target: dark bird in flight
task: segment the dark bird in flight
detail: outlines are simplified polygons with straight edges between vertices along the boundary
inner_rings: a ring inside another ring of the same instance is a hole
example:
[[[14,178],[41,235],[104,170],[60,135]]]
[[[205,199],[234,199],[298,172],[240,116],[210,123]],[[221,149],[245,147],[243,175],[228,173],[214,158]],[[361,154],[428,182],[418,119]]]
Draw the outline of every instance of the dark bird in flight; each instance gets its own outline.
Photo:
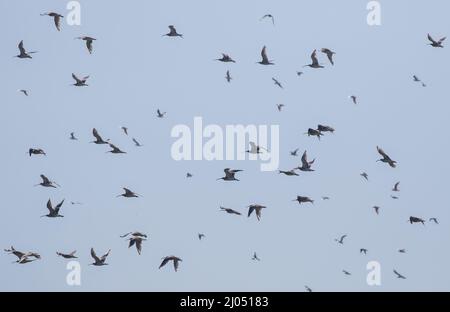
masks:
[[[101,144],[110,144],[108,143],[109,139],[105,141],[105,139],[104,141],[100,135],[99,135],[98,131],[94,128],[93,127],[92,133],[96,140],[95,141],[91,141],[90,143]]]
[[[134,143],[136,147],[142,147],[143,145],[138,142],[135,138],[132,138],[132,140]]]
[[[300,175],[296,173],[295,170],[296,169],[294,169],[287,171],[279,170],[279,174],[283,174],[287,176],[298,176]]]
[[[294,157],[297,157],[298,155],[299,148],[296,149],[292,151],[290,151],[290,155]]]
[[[62,257],[66,259],[74,259],[79,257],[75,256],[76,250],[72,252],[67,254],[59,252],[56,252],[57,255]]]
[[[33,155],[46,155],[45,151],[43,149],[39,149],[31,148],[29,150],[29,156],[31,157]]]
[[[397,162],[391,159],[381,148],[377,146],[377,149],[378,153],[384,158],[377,160],[386,163],[388,163],[392,168],[396,168],[396,164]]]
[[[235,169],[225,168],[224,170],[225,176],[221,178],[216,179],[218,180],[231,181],[239,181],[239,179],[236,179],[235,176],[236,173],[243,171],[244,170]]]
[[[391,198],[396,200],[400,198],[397,196],[391,195]]]
[[[78,140],[78,138],[76,138],[74,132],[71,132],[70,135],[70,140]]]
[[[226,79],[229,84],[233,78],[231,77],[230,72],[231,71],[227,70],[225,78]]]
[[[76,82],[72,85],[79,87],[84,86],[88,86],[88,84],[86,84],[87,79],[90,77],[89,75],[84,77],[81,79],[77,77],[74,73],[72,73],[72,77]]]
[[[192,174],[188,172],[187,174],[186,172],[186,178],[191,178],[194,176]]]
[[[177,272],[179,264],[182,260],[181,258],[174,256],[167,256],[162,258],[163,260],[160,265],[159,268],[160,269],[164,266],[170,261],[173,261],[174,268],[175,272]]]
[[[436,219],[438,218],[433,218],[435,217],[429,219],[430,223],[431,221],[435,223],[435,224],[439,224],[438,220]]]
[[[218,59],[215,60],[220,61],[226,63],[230,62],[235,63],[236,63],[235,60],[232,59],[228,54],[222,53],[222,57]]]
[[[440,48],[444,48],[443,43],[445,41],[446,37],[444,37],[440,39],[437,41],[432,38],[430,34],[428,34],[428,40],[432,43],[428,44],[431,45],[433,47]]]
[[[296,75],[300,77],[301,76],[304,74],[302,71],[297,71],[296,74],[298,74]]]
[[[369,181],[369,178],[367,173],[365,172],[363,172],[359,175],[361,176],[368,181]]]
[[[320,125],[320,123],[317,127],[317,130],[320,132],[329,132],[334,133],[335,129],[329,126],[324,125]]]
[[[248,212],[248,216],[249,218],[254,210],[256,215],[258,221],[260,220],[261,216],[261,212],[263,208],[267,208],[268,207],[257,204],[253,204],[247,207],[249,208]]]
[[[406,253],[406,250],[404,249],[399,249],[398,252],[401,253]]]
[[[395,183],[395,184],[392,190],[394,192],[399,192],[400,190],[399,191],[399,186],[400,182],[399,182]]]
[[[94,260],[94,263],[92,263],[89,265],[100,266],[108,265],[106,262],[107,257],[108,257],[111,250],[108,250],[108,252],[99,258],[96,254],[93,248],[91,248],[91,256]]]
[[[279,112],[281,112],[283,108],[285,105],[283,104],[276,104],[276,106]]]
[[[380,207],[378,206],[373,206],[373,210],[374,209],[376,214],[377,214],[378,216],[379,212]]]
[[[29,252],[25,253],[17,250],[16,251],[12,245],[10,249],[5,249],[4,251],[10,254],[16,255],[15,256],[19,259],[15,261],[15,263],[24,264],[40,259],[42,257],[37,253],[33,252]],[[33,259],[30,258],[32,257]]]
[[[279,88],[283,89],[283,87],[281,83],[275,78],[272,77],[272,81],[273,79],[275,86],[276,84]]]
[[[393,271],[394,273],[397,277],[397,278],[402,279],[406,279],[406,277],[399,273],[394,269]]]
[[[124,193],[116,196],[117,197],[133,198],[137,198],[141,196],[140,195],[134,192],[127,188],[123,187]]]
[[[418,223],[422,223],[424,226],[425,222],[423,219],[417,217],[411,216],[409,219],[410,224]]]
[[[343,273],[348,276],[352,275],[351,274],[351,273],[345,270],[343,270]]]
[[[261,54],[262,60],[259,62],[258,63],[262,65],[276,65],[273,62],[273,60],[269,60],[267,54],[266,50],[266,46],[265,45],[262,49]]]
[[[305,151],[302,156],[301,160],[302,164],[301,166],[296,168],[297,169],[304,172],[311,172],[315,170],[311,169],[312,165],[315,161],[315,159],[311,160],[313,161],[308,161],[307,156],[307,151]]]
[[[426,87],[426,84],[419,79],[415,74],[413,77],[414,82],[417,82],[421,83],[422,87]]]
[[[109,145],[112,150],[111,150],[106,153],[120,154],[125,154],[127,153],[123,151],[119,148],[113,144],[111,143],[109,143]]]
[[[330,200],[330,197],[326,196],[322,196],[322,198],[321,196],[322,200]]]
[[[200,233],[198,233],[198,238],[200,241],[205,237],[206,237],[204,234]]]
[[[58,31],[60,31],[61,18],[65,17],[64,16],[54,12],[48,12],[46,13],[42,13],[41,16],[48,16],[53,17],[55,26]]]
[[[260,21],[268,18],[272,20],[272,23],[275,27],[275,23],[273,15],[269,14],[266,14],[262,17],[261,17]]]
[[[133,236],[127,240],[129,240],[129,243],[128,248],[132,247],[134,244],[136,247],[136,249],[139,255],[141,255],[142,246],[142,242],[146,240],[147,239],[141,236]]]
[[[23,44],[23,39],[18,45],[18,46],[20,53],[14,57],[21,58],[32,58],[30,54],[31,54],[37,53],[37,51],[33,51],[29,52],[26,51]]]
[[[160,118],[164,118],[166,114],[166,112],[161,112],[160,109],[157,109],[157,117]]]
[[[27,90],[23,89],[19,89],[18,92],[20,92],[24,94],[25,96],[29,96],[29,94]]]
[[[262,152],[261,150],[269,151],[267,149],[258,145],[257,145],[253,142],[249,142],[250,146],[250,150],[246,150],[246,153],[255,154],[261,154]]]
[[[124,126],[121,127],[121,128],[125,135],[128,135],[128,128]]]
[[[336,242],[342,245],[344,244],[344,240],[347,236],[348,235],[343,235],[339,238],[341,239],[335,239]]]
[[[136,232],[129,232],[125,234],[120,236],[122,238],[124,238],[130,235],[136,237],[148,238],[147,237],[147,235],[142,233],[138,231],[134,231]]]
[[[230,208],[220,207],[220,210],[223,211],[224,211],[229,214],[241,215],[241,213],[237,211]]]
[[[62,206],[64,202],[64,200],[63,200],[53,208],[52,204],[50,199],[49,199],[46,206],[49,211],[49,214],[41,216],[42,217],[56,218],[57,217],[64,217],[64,216],[59,214],[60,209]]]
[[[363,248],[361,248],[360,251],[360,253],[364,253],[366,255],[368,251],[367,249]]]
[[[42,180],[42,182],[38,184],[34,185],[36,186],[40,185],[44,187],[50,187],[57,188],[55,187],[59,186],[56,182],[52,181],[49,180],[45,175],[41,174],[40,176]]]
[[[324,66],[320,65],[317,58],[317,50],[314,50],[311,56],[312,63],[304,66],[305,67],[310,67],[316,69],[320,68],[324,68]]]
[[[98,40],[92,37],[86,36],[81,36],[74,39],[84,40],[86,42],[86,46],[88,50],[89,54],[92,54],[93,49],[93,45],[92,45],[94,40]]]
[[[306,286],[304,286],[307,292],[312,292],[312,289],[309,287],[305,285]]]
[[[309,136],[317,136],[320,141],[320,137],[324,135],[319,131],[311,128],[309,128],[307,132],[304,134],[307,134]]]
[[[296,201],[300,204],[305,203],[309,203],[314,204],[314,200],[310,199],[309,197],[303,196],[297,196],[297,198],[292,201]]]
[[[176,28],[172,25],[170,25],[168,26],[170,31],[168,31],[170,32],[162,36],[176,37],[180,37],[183,38],[183,35],[178,33],[177,32]]]
[[[257,255],[255,251],[252,257],[252,260],[255,261],[260,261],[259,257]]]
[[[336,53],[332,51],[331,50],[326,48],[322,48],[321,51],[322,53],[326,54],[331,64],[334,65],[334,62],[333,57]]]
[[[353,95],[349,96],[349,97],[355,105],[358,104],[357,97],[354,95]]]

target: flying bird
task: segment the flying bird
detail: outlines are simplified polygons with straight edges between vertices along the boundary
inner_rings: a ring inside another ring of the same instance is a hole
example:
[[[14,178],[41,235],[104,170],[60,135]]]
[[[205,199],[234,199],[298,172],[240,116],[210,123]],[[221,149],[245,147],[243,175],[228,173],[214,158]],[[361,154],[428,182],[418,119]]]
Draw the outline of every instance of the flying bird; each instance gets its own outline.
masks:
[[[62,206],[64,202],[64,199],[53,208],[52,204],[50,199],[49,199],[46,206],[49,211],[49,214],[41,216],[42,217],[56,218],[57,217],[64,217],[64,216],[59,214],[60,209]]]
[[[304,286],[307,292],[312,292],[312,289],[309,287],[305,285],[306,286]]]
[[[23,89],[19,89],[18,92],[20,92],[24,94],[25,96],[29,96],[29,94],[27,90]]]
[[[415,74],[413,77],[414,82],[417,82],[421,83],[422,87],[426,87],[426,84],[419,79]]]
[[[5,249],[4,251],[10,254],[16,255],[15,256],[19,259],[15,261],[15,263],[24,264],[40,259],[42,257],[37,253],[33,252],[29,252],[25,253],[17,250],[16,251],[12,245],[10,249]],[[33,257],[33,259],[30,258]]]
[[[300,204],[305,203],[309,203],[314,204],[314,200],[311,199],[311,198],[304,196],[297,196],[297,198],[292,201],[296,201]]]
[[[100,135],[99,135],[98,131],[94,128],[93,127],[92,133],[96,140],[95,141],[91,141],[90,143],[101,144],[110,144],[108,143],[109,139],[105,141],[105,139],[104,141]]]
[[[309,136],[317,136],[320,141],[320,137],[324,135],[319,131],[311,128],[309,128],[307,132],[304,134],[307,134]]]
[[[335,129],[329,126],[319,124],[317,127],[317,131],[322,132],[329,132],[334,133]]]
[[[121,128],[125,135],[128,135],[128,128],[124,126],[121,127]]]
[[[363,248],[361,248],[360,251],[360,253],[364,253],[366,255],[368,251],[367,249]]]
[[[252,257],[252,260],[255,261],[260,261],[259,257],[257,255],[255,251]]]
[[[311,172],[315,170],[311,169],[312,165],[315,161],[315,159],[311,160],[313,161],[308,161],[307,156],[307,152],[306,149],[302,156],[301,160],[302,164],[301,166],[296,168],[297,169],[304,172]]]
[[[70,135],[70,140],[77,140],[79,139],[75,137],[75,133],[73,132],[71,132]]]
[[[440,39],[437,41],[432,38],[430,34],[428,34],[428,36],[427,36],[429,41],[431,41],[432,42],[428,45],[431,45],[433,47],[440,48],[444,48],[443,43],[445,41],[446,37],[444,37]]]
[[[220,207],[220,210],[223,211],[224,211],[229,214],[241,215],[241,213],[237,211],[230,208]]]
[[[138,142],[135,138],[132,138],[132,140],[134,143],[136,147],[142,147],[143,145]]]
[[[46,13],[42,13],[41,16],[48,16],[53,17],[55,26],[58,31],[60,31],[61,18],[65,17],[64,16],[54,12],[48,12]]]
[[[226,79],[229,84],[233,78],[231,77],[230,72],[231,71],[227,70],[225,78]]]
[[[220,61],[226,63],[230,62],[235,63],[236,63],[235,60],[232,59],[228,54],[222,53],[222,57],[218,59],[215,60]]]
[[[321,51],[322,53],[326,54],[331,64],[334,66],[334,62],[333,57],[336,53],[332,51],[331,50],[326,48],[322,48]]]
[[[141,196],[140,195],[134,192],[127,188],[123,187],[124,193],[116,196],[117,197],[133,198],[137,198]]]
[[[108,143],[110,147],[112,150],[106,152],[106,153],[121,154],[125,154],[127,153],[123,151],[119,148],[113,144],[112,143]]]
[[[401,253],[406,253],[406,249],[399,249],[398,252]]]
[[[326,196],[322,196],[321,199],[324,200],[330,200],[330,197]]]
[[[192,174],[188,172],[187,174],[186,172],[186,178],[191,178],[194,176]]]
[[[438,218],[432,217],[434,218],[430,218],[429,220],[431,223],[431,221],[435,223],[435,224],[439,224],[438,220],[436,219]]]
[[[72,252],[67,254],[59,252],[56,252],[57,255],[62,257],[66,259],[74,259],[79,257],[75,256],[76,250]]]
[[[392,190],[394,192],[399,192],[400,190],[399,191],[399,186],[400,182],[399,182],[395,183],[395,184]]]
[[[388,163],[392,168],[396,168],[396,164],[397,162],[391,159],[381,148],[377,146],[377,150],[380,155],[384,158],[377,160],[385,163]]]
[[[304,66],[305,67],[310,67],[316,69],[320,68],[324,68],[324,66],[320,65],[317,58],[317,50],[314,50],[311,56],[312,63]]]
[[[283,174],[287,176],[298,176],[300,175],[296,173],[295,170],[297,168],[287,171],[279,170],[279,174]]]
[[[279,112],[281,112],[283,108],[285,105],[283,104],[276,104],[276,106]]]
[[[18,45],[19,50],[20,54],[19,54],[14,57],[21,58],[30,58],[31,60],[32,56],[30,54],[38,53],[36,52],[38,51],[34,51],[28,52],[26,51],[23,44],[23,39]]]
[[[166,112],[161,112],[160,109],[157,109],[157,117],[160,118],[164,118],[166,114]]]
[[[298,155],[299,148],[296,149],[292,151],[290,151],[290,155],[294,157],[297,157]]]
[[[30,158],[33,155],[43,155],[45,156],[46,154],[44,150],[42,149],[40,149],[30,148],[28,153],[29,153]]]
[[[423,219],[417,217],[411,216],[408,221],[410,222],[410,224],[418,223],[422,223],[424,226],[425,222]]]
[[[272,77],[272,81],[273,80],[275,85],[282,89],[283,89],[283,87],[281,83],[275,78]]]
[[[369,181],[369,178],[367,173],[365,172],[363,172],[359,175],[361,176],[368,181]]]
[[[261,17],[260,21],[268,18],[271,19],[273,25],[275,26],[275,23],[273,15],[269,14],[266,14],[262,17]]]
[[[181,258],[174,256],[167,256],[162,258],[163,260],[160,265],[159,268],[160,269],[164,266],[170,261],[173,261],[174,268],[175,272],[177,272],[179,264],[182,260]]]
[[[129,232],[125,234],[120,236],[122,238],[124,238],[130,235],[136,237],[148,238],[147,237],[147,235],[142,233],[138,231],[134,231],[136,232]]]
[[[249,208],[248,212],[248,216],[249,218],[254,210],[256,215],[258,221],[260,221],[261,216],[261,212],[263,208],[267,208],[268,207],[257,204],[253,204],[247,207]]]
[[[205,237],[206,237],[204,234],[200,233],[198,233],[198,238],[200,241]]]
[[[355,105],[358,104],[357,97],[354,95],[353,95],[349,96],[349,97]]]
[[[133,236],[127,240],[129,240],[129,243],[128,248],[132,247],[134,244],[136,247],[136,249],[139,255],[141,255],[142,246],[142,242],[146,240],[147,239],[141,236]]]
[[[108,257],[111,250],[108,250],[108,252],[99,258],[96,254],[93,248],[91,248],[91,256],[94,260],[94,263],[92,263],[89,265],[100,266],[108,265],[106,262],[107,257]]]
[[[397,278],[402,279],[406,279],[406,277],[399,273],[394,269],[393,271],[394,273],[397,277]]]
[[[261,154],[262,152],[261,150],[269,151],[267,149],[258,145],[257,145],[253,142],[249,142],[250,146],[250,150],[247,150],[246,153],[255,154]]]
[[[266,47],[265,45],[262,49],[261,54],[262,60],[259,62],[258,63],[262,65],[276,65],[273,62],[273,60],[269,60],[267,54]]]
[[[183,35],[176,32],[178,31],[176,29],[173,25],[169,25],[168,27],[170,31],[168,31],[170,32],[162,36],[176,37],[179,37],[183,38]]]
[[[235,169],[225,168],[224,170],[225,176],[221,178],[216,179],[218,180],[231,181],[239,181],[239,179],[236,179],[235,176],[236,173],[243,171],[244,170]]]
[[[50,187],[57,188],[55,187],[59,186],[56,182],[52,181],[49,180],[45,175],[41,174],[40,176],[42,180],[42,182],[38,184],[34,185],[36,186],[40,185],[44,187]]]
[[[89,75],[82,78],[81,79],[77,77],[74,73],[72,73],[72,77],[76,82],[72,85],[79,87],[84,86],[88,86],[88,84],[86,84],[87,79],[90,77]]]
[[[346,235],[342,235],[339,239],[335,239],[335,241],[342,245],[344,244],[344,239],[348,236]]]
[[[378,216],[379,212],[380,207],[378,206],[373,206],[373,210],[374,209],[376,214],[377,214]]]
[[[345,270],[343,270],[343,273],[348,276],[352,275],[351,274],[351,273]]]
[[[93,45],[92,45],[94,40],[98,40],[92,37],[86,36],[82,36],[80,37],[74,38],[77,39],[82,40],[86,42],[86,46],[88,50],[89,54],[92,54],[93,50]]]

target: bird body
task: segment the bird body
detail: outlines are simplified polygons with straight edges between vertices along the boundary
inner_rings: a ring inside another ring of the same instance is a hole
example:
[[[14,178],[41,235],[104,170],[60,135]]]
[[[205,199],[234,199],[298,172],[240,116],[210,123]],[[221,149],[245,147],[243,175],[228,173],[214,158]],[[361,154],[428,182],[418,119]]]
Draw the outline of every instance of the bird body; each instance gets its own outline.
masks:
[[[297,196],[297,198],[292,201],[296,201],[300,204],[305,203],[309,203],[314,204],[314,200],[313,200],[310,198],[306,196]]]
[[[322,48],[321,51],[322,53],[326,54],[331,64],[334,66],[334,62],[333,57],[336,53],[332,51],[331,50],[326,48]]]
[[[96,40],[95,38],[87,36],[84,36],[75,38],[76,39],[82,40],[86,42],[86,46],[88,50],[89,54],[92,54],[93,50],[93,41]]]
[[[317,57],[317,50],[314,50],[311,56],[312,63],[304,66],[305,67],[310,67],[316,69],[323,68],[325,67],[320,64],[319,63]]]
[[[47,203],[47,209],[49,210],[49,214],[41,216],[42,217],[56,218],[57,217],[65,217],[61,215],[60,216],[59,211],[62,206],[64,202],[64,200],[63,200],[53,208],[50,198]]]
[[[97,266],[101,266],[108,265],[106,262],[106,260],[109,255],[111,250],[107,250],[109,251],[101,257],[99,258],[96,254],[93,248],[91,248],[91,256],[94,260],[94,261],[91,265]]]
[[[41,14],[41,16],[48,16],[53,17],[55,26],[58,31],[60,31],[61,18],[65,17],[64,16],[54,12],[49,12]]]
[[[66,259],[74,259],[79,257],[75,256],[76,251],[74,251],[68,254],[63,253],[59,252],[56,252],[57,255],[62,257]]]
[[[29,54],[37,53],[37,51],[27,52],[25,48],[24,47],[23,40],[18,44],[18,48],[20,53],[14,57],[21,58],[28,58],[32,59],[32,56]]]
[[[261,212],[263,208],[267,208],[268,207],[257,204],[253,204],[247,207],[249,208],[248,212],[248,216],[249,218],[254,210],[256,215],[258,221],[260,221],[261,216]]]
[[[43,149],[39,149],[31,148],[29,150],[29,156],[31,157],[33,155],[43,155],[45,156],[46,154],[44,150]]]
[[[161,259],[163,259],[163,260],[160,265],[159,268],[160,269],[164,266],[170,261],[173,261],[174,269],[176,273],[177,271],[179,266],[179,262],[183,261],[182,260],[181,258],[174,256],[167,256]]]
[[[268,59],[266,46],[265,45],[262,49],[261,54],[262,60],[259,62],[258,63],[262,65],[275,65],[272,60],[270,60]]]
[[[241,215],[241,213],[237,211],[230,208],[220,207],[220,210],[223,211],[227,212],[229,214]]]
[[[78,87],[87,86],[89,85],[86,82],[89,77],[90,77],[89,75],[82,78],[78,78],[73,72],[72,74],[72,78],[76,81],[73,85]]]
[[[446,39],[446,37],[444,37],[438,40],[437,41],[432,38],[430,34],[428,34],[428,40],[432,43],[428,44],[431,45],[433,47],[440,48],[444,48],[443,43]]]
[[[396,168],[396,164],[397,162],[391,159],[381,148],[377,146],[377,150],[380,155],[384,157],[378,160],[378,161],[385,162],[383,163],[388,163],[392,168]]]
[[[183,35],[176,32],[178,31],[176,30],[175,26],[171,25],[168,26],[169,30],[169,33],[168,33],[162,36],[175,37],[179,37],[183,38]]]
[[[297,169],[304,172],[311,172],[315,170],[311,169],[312,165],[315,161],[315,159],[311,160],[313,161],[308,161],[307,156],[307,151],[304,151],[304,152],[301,159],[302,165],[296,168]]]
[[[236,173],[243,171],[244,170],[235,169],[225,168],[224,170],[225,176],[221,178],[216,179],[218,180],[231,181],[239,181],[239,179],[236,179],[235,176]]]

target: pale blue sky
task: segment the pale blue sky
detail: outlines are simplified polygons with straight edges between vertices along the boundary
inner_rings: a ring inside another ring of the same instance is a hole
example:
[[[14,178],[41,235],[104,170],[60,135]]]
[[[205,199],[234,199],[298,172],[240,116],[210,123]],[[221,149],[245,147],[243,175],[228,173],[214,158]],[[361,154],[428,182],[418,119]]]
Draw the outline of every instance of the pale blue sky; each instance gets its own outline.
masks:
[[[370,28],[366,22],[366,0],[333,1],[234,1],[82,1],[82,26],[68,26],[64,21],[58,34],[50,17],[39,16],[47,10],[67,14],[65,1],[48,0],[36,1],[17,0],[0,2],[2,38],[0,60],[2,159],[2,216],[0,220],[0,246],[40,252],[43,260],[25,265],[10,264],[15,258],[4,253],[0,258],[0,290],[129,291],[303,291],[305,284],[318,291],[415,291],[450,290],[449,216],[446,194],[450,152],[447,130],[449,115],[447,88],[450,66],[449,47],[437,50],[427,45],[427,32],[438,38],[449,34],[450,4],[445,1],[382,1],[382,26]],[[290,178],[271,172],[260,172],[258,163],[249,161],[175,162],[170,155],[172,126],[192,123],[194,116],[202,116],[205,124],[280,124],[281,169],[290,169],[301,162],[289,156],[289,149],[307,149],[311,158],[316,158],[316,172]],[[66,261],[55,256],[56,250],[68,252],[76,248],[82,268],[81,287],[66,286]],[[302,69],[313,49],[327,47],[337,52],[334,68],[320,54],[325,70]],[[90,144],[92,127],[129,153],[125,155],[105,154],[107,147]],[[149,234],[140,257],[119,235],[134,229]],[[366,283],[366,263],[372,260],[382,263],[382,287],[369,287]],[[55,202],[67,199],[61,211],[65,218],[55,219],[39,218],[49,197]],[[319,141],[302,134],[319,123],[333,126],[337,131]],[[107,267],[91,267],[90,247],[101,253],[112,248]],[[395,170],[377,162],[376,145],[383,147],[400,165]],[[177,274],[169,267],[158,270],[161,257],[172,254],[184,259]],[[237,184],[217,181],[225,167],[244,169]],[[246,206],[255,202],[266,205],[261,221],[246,217]],[[34,187],[42,172],[62,185],[56,190]],[[439,218],[441,224],[411,225],[405,222],[410,215]],[[14,58],[20,39],[28,50],[39,50],[31,61]],[[72,88],[71,72],[90,76],[88,88]],[[83,42],[72,39],[83,34],[97,38],[92,56],[87,53]],[[276,65],[270,68],[257,65],[263,44]],[[145,196],[138,199],[115,198],[124,185]],[[315,206],[301,206],[291,201],[299,194],[317,199]],[[28,147],[43,147],[48,157],[27,157]],[[230,65],[212,61],[225,51],[238,62]],[[185,39],[161,37],[172,23]],[[401,181],[400,201],[392,201],[390,189],[396,181]],[[240,210],[245,216],[238,217],[219,212],[220,205]],[[276,26],[259,18],[268,12],[275,16]],[[343,234],[349,234],[344,246],[337,245],[333,239]],[[412,81],[415,73],[429,85],[426,89]],[[356,93],[360,103],[356,107],[346,97]],[[157,107],[168,113],[165,119],[155,118]],[[392,268],[407,276],[408,280],[396,280]],[[284,83],[284,91],[273,85],[272,76]],[[135,137],[145,146],[140,149],[134,147],[130,137]],[[230,85],[223,78],[229,68],[234,79]],[[256,263],[249,259],[255,250],[263,261]],[[370,174],[368,184],[358,175],[362,170]],[[67,139],[73,130],[80,139],[77,143]],[[119,126],[128,126],[130,138],[122,134]],[[380,217],[373,214],[373,205],[381,206]],[[277,102],[287,105],[282,113],[276,111]],[[23,96],[16,89],[29,89],[30,97]],[[205,241],[198,242],[197,232],[206,233]],[[369,250],[367,257],[358,253],[362,246]],[[83,206],[70,206],[69,201],[83,201]],[[330,201],[320,201],[322,194],[332,197]],[[298,79],[295,71],[303,70],[306,74]],[[353,276],[343,276],[342,269],[350,271]],[[191,179],[184,178],[187,171],[195,176]],[[407,255],[396,252],[405,247]]]

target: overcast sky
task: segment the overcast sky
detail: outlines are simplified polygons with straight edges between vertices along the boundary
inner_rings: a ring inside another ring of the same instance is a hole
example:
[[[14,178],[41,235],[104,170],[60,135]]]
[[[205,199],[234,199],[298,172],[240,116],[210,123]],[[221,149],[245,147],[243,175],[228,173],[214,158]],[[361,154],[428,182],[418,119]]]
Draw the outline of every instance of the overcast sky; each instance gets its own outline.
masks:
[[[181,1],[81,1],[81,26],[68,26],[64,18],[59,33],[50,17],[39,15],[49,10],[68,15],[65,1],[48,0],[36,1],[0,1],[2,38],[0,53],[0,88],[2,148],[2,216],[0,220],[0,247],[39,252],[43,259],[26,265],[12,264],[17,258],[4,252],[0,258],[1,291],[304,291],[304,284],[316,291],[450,291],[449,212],[447,199],[450,149],[447,130],[450,113],[447,91],[450,67],[449,48],[430,48],[426,37],[428,32],[438,39],[450,34],[448,1],[381,1],[381,26],[367,25],[367,0],[261,1]],[[288,170],[299,165],[301,159],[288,155],[291,149],[307,150],[317,171],[291,178],[274,172],[262,172],[256,161],[176,161],[171,158],[172,128],[182,123],[192,127],[195,115],[203,118],[204,125],[280,125],[280,169]],[[81,266],[81,286],[66,285],[66,261],[54,253],[76,250]],[[334,68],[320,52],[324,69],[301,68],[310,62],[311,50],[327,47],[336,52]],[[118,236],[134,229],[148,234],[141,257]],[[128,153],[124,155],[106,154],[108,147],[90,144],[92,127]],[[366,264],[373,260],[381,264],[381,286],[366,285]],[[303,133],[320,123],[333,126],[337,130],[320,141]],[[55,202],[66,199],[58,219],[42,218],[48,198]],[[105,267],[89,267],[91,246],[100,254],[112,250]],[[175,255],[183,259],[177,274],[169,265],[158,271],[162,256]],[[238,182],[216,181],[227,167],[242,169]],[[399,163],[396,170],[378,161],[377,144]],[[56,189],[34,187],[42,173],[62,185]],[[440,224],[412,225],[406,222],[410,216],[439,218]],[[247,217],[247,206],[254,203],[265,205],[260,221]],[[31,60],[14,58],[20,39],[28,51],[38,50]],[[73,88],[71,74],[90,75],[87,88]],[[93,55],[89,55],[83,42],[73,39],[81,35],[95,36]],[[257,65],[264,44],[276,66]],[[125,185],[143,196],[135,199],[116,198]],[[298,194],[315,198],[315,205],[300,205],[292,201]],[[162,37],[172,23],[185,39]],[[225,64],[213,60],[223,53],[229,53],[237,63]],[[49,155],[28,157],[29,147],[42,148]],[[220,205],[243,212],[242,216],[229,215],[218,210]],[[401,181],[398,201],[391,198],[391,189],[396,181]],[[415,73],[428,85],[425,89],[411,79]],[[349,236],[342,247],[333,240],[344,234]],[[268,13],[275,17],[275,24],[259,18]],[[157,109],[167,112],[166,119],[155,118]],[[406,281],[395,278],[393,268],[407,277]],[[234,79],[229,85],[224,78],[228,69]],[[284,86],[283,91],[272,83],[275,76]],[[131,136],[141,141],[143,148],[134,147]],[[358,95],[358,106],[347,98],[351,94]],[[129,128],[129,137],[120,132],[121,125]],[[363,170],[369,174],[369,183],[359,175]],[[68,140],[73,130],[80,141]],[[261,262],[250,260],[256,250]],[[372,208],[375,204],[381,207],[379,217]],[[358,254],[361,247],[369,249],[367,255]],[[278,103],[286,104],[282,112],[276,110]],[[17,89],[29,89],[28,98]],[[322,201],[320,196],[330,196],[330,201]],[[207,235],[201,242],[196,233]],[[346,277],[341,270],[353,273]],[[407,254],[397,253],[403,247]]]

